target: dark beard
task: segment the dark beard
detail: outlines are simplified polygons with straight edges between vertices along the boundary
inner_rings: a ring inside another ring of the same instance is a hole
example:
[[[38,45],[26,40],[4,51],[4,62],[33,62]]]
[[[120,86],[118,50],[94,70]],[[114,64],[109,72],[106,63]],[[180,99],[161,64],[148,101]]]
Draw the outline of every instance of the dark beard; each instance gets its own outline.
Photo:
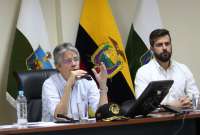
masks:
[[[170,53],[166,51],[162,52],[164,53],[158,54],[154,52],[154,54],[155,58],[162,62],[166,62],[170,60],[171,56],[171,53]]]

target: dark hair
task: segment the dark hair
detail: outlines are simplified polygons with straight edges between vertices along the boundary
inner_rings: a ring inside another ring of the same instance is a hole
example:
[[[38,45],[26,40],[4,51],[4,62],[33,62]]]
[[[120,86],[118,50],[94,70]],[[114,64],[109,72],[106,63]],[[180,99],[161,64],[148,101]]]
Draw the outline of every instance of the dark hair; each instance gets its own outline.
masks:
[[[60,63],[63,58],[64,53],[67,51],[72,51],[76,53],[78,57],[80,57],[79,54],[78,50],[74,47],[76,46],[74,46],[70,43],[63,43],[59,45],[54,49],[53,53],[54,57],[54,63],[55,65]]]
[[[171,37],[169,31],[165,29],[157,29],[153,31],[152,31],[149,38],[150,45],[153,47],[154,44],[157,39],[166,35],[168,35],[170,39],[171,42]]]

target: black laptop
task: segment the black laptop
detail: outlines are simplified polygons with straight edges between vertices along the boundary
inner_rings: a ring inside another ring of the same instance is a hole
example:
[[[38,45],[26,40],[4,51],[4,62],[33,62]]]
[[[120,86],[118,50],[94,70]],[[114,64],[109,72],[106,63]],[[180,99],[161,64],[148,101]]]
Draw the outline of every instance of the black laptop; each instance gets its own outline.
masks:
[[[133,118],[138,115],[144,115],[144,116],[156,109],[160,104],[161,102],[167,94],[172,85],[174,81],[172,80],[162,80],[160,81],[154,81],[150,82],[141,95],[134,103],[130,104],[129,109],[128,109],[126,114],[125,115]]]

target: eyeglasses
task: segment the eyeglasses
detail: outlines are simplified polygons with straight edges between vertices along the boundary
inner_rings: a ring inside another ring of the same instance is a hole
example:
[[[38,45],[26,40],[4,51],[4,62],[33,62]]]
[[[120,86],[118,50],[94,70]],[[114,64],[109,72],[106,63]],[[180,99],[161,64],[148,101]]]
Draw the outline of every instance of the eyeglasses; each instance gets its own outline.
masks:
[[[74,61],[75,62],[79,61],[80,59],[77,55],[76,57],[65,59],[63,59],[63,63],[66,64],[70,64]]]

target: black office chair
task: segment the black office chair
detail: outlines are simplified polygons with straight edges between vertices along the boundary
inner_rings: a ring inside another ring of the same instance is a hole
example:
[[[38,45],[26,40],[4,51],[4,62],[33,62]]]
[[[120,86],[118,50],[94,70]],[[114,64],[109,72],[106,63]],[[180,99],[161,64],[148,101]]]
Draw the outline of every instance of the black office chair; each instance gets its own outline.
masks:
[[[17,76],[19,86],[24,90],[24,93],[27,99],[27,104],[28,118],[28,122],[32,122],[41,121],[42,113],[42,104],[41,95],[43,82],[51,75],[56,73],[58,71],[54,69],[42,69],[44,70],[27,71],[23,72],[19,72],[16,74]]]

